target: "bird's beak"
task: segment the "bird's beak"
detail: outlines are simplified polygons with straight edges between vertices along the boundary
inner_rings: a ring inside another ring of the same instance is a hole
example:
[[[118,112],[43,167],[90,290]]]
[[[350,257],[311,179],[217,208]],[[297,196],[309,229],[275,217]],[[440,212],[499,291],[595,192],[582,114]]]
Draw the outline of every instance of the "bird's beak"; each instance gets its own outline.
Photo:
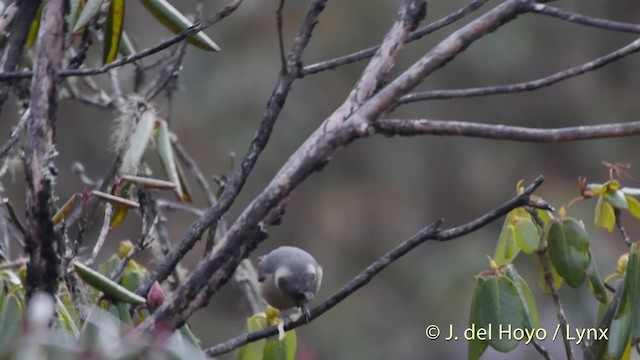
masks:
[[[305,298],[307,302],[313,301],[315,298],[315,296],[313,292],[308,291],[304,293]]]

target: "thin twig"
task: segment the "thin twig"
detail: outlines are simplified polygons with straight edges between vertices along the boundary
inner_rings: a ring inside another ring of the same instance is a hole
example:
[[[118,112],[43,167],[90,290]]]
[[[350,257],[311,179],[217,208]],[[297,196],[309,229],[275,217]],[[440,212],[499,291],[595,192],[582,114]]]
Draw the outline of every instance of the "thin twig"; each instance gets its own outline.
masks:
[[[558,143],[584,140],[635,136],[640,135],[640,121],[599,125],[581,126],[560,128],[544,129],[495,124],[488,124],[471,122],[418,119],[379,119],[373,125],[376,133],[388,136],[409,136],[426,135],[449,136],[459,136],[503,140],[548,143]]]
[[[5,143],[0,150],[0,158],[4,157],[16,143],[21,133],[24,129],[27,123],[27,119],[29,118],[30,114],[30,108],[28,108],[22,115],[18,123],[14,126],[8,139]]]
[[[562,329],[561,332],[566,354],[568,360],[573,360],[574,357],[571,345],[567,338],[569,329],[567,320],[554,283],[548,251],[545,242],[543,249],[539,250],[537,254],[544,272],[544,277],[548,287],[549,287],[554,304],[556,308],[557,316],[559,322]]]
[[[24,265],[28,262],[28,259],[23,258],[13,261],[5,263],[0,263],[0,270],[16,269]]]
[[[503,216],[513,209],[523,206],[531,206],[531,195],[545,179],[540,175],[525,189],[523,193],[511,199],[493,210],[466,224],[448,229],[441,229],[442,220],[437,221],[421,230],[399,245],[375,261],[328,299],[311,310],[311,315],[308,321],[312,321],[341,302],[371,281],[377,274],[389,265],[426,241],[430,240],[441,241],[453,240],[476,230]],[[278,330],[276,326],[272,326],[242,335],[204,350],[208,356],[215,356],[229,352],[243,345],[277,334]],[[291,330],[307,323],[303,318],[295,321],[287,321],[284,325],[284,330]]]
[[[544,346],[540,344],[536,339],[532,340],[532,343],[536,350],[542,355],[544,359],[549,360],[553,360],[553,358],[549,353]]]
[[[621,220],[621,213],[620,209],[614,207],[615,224],[617,228],[621,234],[625,243],[626,243],[628,247],[631,247],[632,243],[630,238],[627,233]]]
[[[186,39],[207,28],[217,23],[233,13],[239,6],[243,0],[233,0],[230,4],[226,6],[211,17],[190,27],[176,35],[152,47],[148,48],[136,53],[119,59],[111,63],[96,68],[74,69],[68,69],[60,72],[59,76],[63,77],[74,76],[84,76],[97,75],[105,73],[112,69],[118,68],[122,66],[139,60],[161,51],[181,41]],[[0,81],[28,78],[34,74],[30,71],[18,72],[6,71],[0,74]]]
[[[198,166],[196,162],[188,153],[184,148],[175,134],[171,134],[171,143],[174,150],[178,157],[187,167],[191,171],[195,178],[208,202],[209,206],[212,206],[216,201],[215,195],[214,195],[208,182]]]
[[[588,16],[569,11],[538,3],[526,4],[530,12],[557,18],[582,25],[621,32],[632,33],[640,33],[640,25],[615,21]]]
[[[351,54],[328,60],[305,66],[300,73],[301,77],[308,75],[315,74],[324,71],[334,69],[340,66],[350,64],[359,61],[367,59],[373,56],[380,46],[380,44],[372,47],[355,52]],[[489,0],[474,0],[464,7],[445,17],[412,32],[409,36],[407,42],[415,41],[446,26],[451,24],[476,10],[486,3]]]
[[[95,245],[92,251],[90,258],[86,260],[84,264],[88,266],[92,265],[98,255],[99,252],[104,244],[107,235],[110,229],[111,218],[113,207],[110,203],[106,203],[105,206],[104,216],[103,223],[102,227]]]
[[[171,201],[164,199],[158,199],[157,204],[158,208],[165,210],[172,211],[181,210],[192,214],[196,216],[202,216],[205,212],[205,211],[195,206],[180,202]]]
[[[156,215],[153,221],[149,227],[146,233],[139,240],[136,244],[125,256],[114,270],[108,275],[111,280],[116,280],[123,272],[127,265],[133,257],[145,249],[149,247],[154,240],[156,233],[156,229],[158,225],[160,220],[160,216]]]
[[[530,81],[513,84],[496,86],[480,87],[464,89],[438,90],[428,91],[404,95],[398,101],[399,104],[406,104],[419,101],[439,99],[446,99],[475,97],[504,94],[509,94],[540,89],[585,73],[596,70],[636,52],[640,51],[640,39],[634,41],[622,48],[606,55],[588,62],[553,74],[545,77]]]
[[[214,205],[207,210],[203,216],[191,224],[179,242],[158,266],[154,270],[151,276],[135,291],[139,294],[146,294],[154,281],[160,282],[167,278],[178,263],[195,244],[209,227],[220,219],[230,207],[243,187],[259,156],[270,138],[273,128],[296,77],[295,73],[280,74],[275,88],[267,104],[267,108],[258,129],[242,162],[226,183],[225,189],[220,195]],[[300,61],[302,54],[308,43],[320,13],[324,8],[325,0],[315,0],[307,14],[298,34],[295,39],[287,61],[295,64]]]

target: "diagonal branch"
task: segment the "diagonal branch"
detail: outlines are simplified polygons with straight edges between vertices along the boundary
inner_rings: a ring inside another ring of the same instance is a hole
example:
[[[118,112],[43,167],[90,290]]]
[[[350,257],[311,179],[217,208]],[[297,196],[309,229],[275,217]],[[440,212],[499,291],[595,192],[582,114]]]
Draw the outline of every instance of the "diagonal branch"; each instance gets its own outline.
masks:
[[[523,193],[509,200],[495,209],[464,225],[448,229],[441,229],[442,219],[422,229],[405,241],[375,261],[328,299],[313,309],[311,311],[310,321],[314,320],[341,302],[371,281],[377,274],[389,265],[428,240],[441,241],[446,241],[455,239],[477,230],[498,219],[517,207],[526,206],[532,206],[540,208],[551,209],[548,205],[532,201],[531,196],[544,180],[543,176],[539,176],[527,187]],[[216,356],[233,350],[248,343],[269,337],[278,333],[278,326],[272,326],[242,335],[204,350],[208,356]],[[304,318],[284,323],[284,330],[290,330],[306,324]]]
[[[380,119],[373,124],[376,133],[388,136],[393,136],[397,135],[404,136],[429,135],[474,137],[478,138],[545,143],[555,143],[593,139],[635,136],[640,135],[640,121],[599,125],[570,127],[550,129],[540,129],[515,126],[478,123],[471,122],[416,119],[407,120],[401,119]]]
[[[581,25],[603,29],[629,33],[640,33],[640,24],[635,24],[620,22],[583,15],[569,11],[538,3],[536,3],[527,5],[530,12],[557,18],[570,22],[576,23]]]
[[[237,266],[262,239],[263,228],[271,222],[261,222],[269,215],[275,217],[283,207],[287,196],[297,185],[322,163],[326,163],[325,156],[333,152],[339,147],[351,141],[353,133],[349,127],[339,126],[340,120],[350,115],[349,111],[352,107],[347,101],[325,123],[321,128],[332,128],[328,125],[332,119],[336,129],[329,130],[332,136],[322,136],[323,130],[317,130],[289,160],[295,166],[283,167],[272,182],[244,211],[208,256],[201,261],[182,287],[176,290],[173,297],[154,313],[154,315],[142,324],[140,328],[153,328],[157,322],[163,322],[170,326],[178,326],[197,309],[206,304],[209,298],[229,280]],[[405,24],[415,24],[424,14],[424,0],[405,0],[396,21]],[[396,52],[391,51],[371,61],[375,64],[391,61]],[[396,42],[397,48],[406,37],[399,34],[386,37],[389,42]],[[391,27],[394,31],[403,32],[412,31],[410,26]],[[376,71],[385,72],[386,66],[372,65]],[[371,78],[377,78],[374,73]],[[387,49],[393,49],[392,45]]]
[[[606,55],[591,61],[556,73],[542,78],[530,81],[513,84],[498,86],[481,87],[465,89],[439,90],[428,91],[404,95],[398,101],[399,104],[406,104],[419,101],[438,99],[448,99],[485,96],[503,94],[508,94],[535,90],[552,85],[557,83],[603,67],[615,61],[637,52],[640,51],[640,39],[634,41],[626,46]]]
[[[281,74],[274,90],[267,104],[267,108],[249,149],[242,162],[230,177],[214,205],[208,209],[204,215],[191,224],[180,241],[155,269],[150,277],[137,290],[137,294],[146,294],[151,285],[155,281],[161,282],[168,277],[178,263],[195,244],[206,230],[223,216],[237,197],[263,149],[267,144],[276,121],[284,105],[292,85],[296,78],[296,73],[292,72],[285,74]],[[303,52],[309,41],[319,15],[324,8],[326,0],[315,0],[311,6],[295,39],[286,62],[295,64],[300,60]]]
[[[300,76],[304,76],[318,73],[323,71],[335,69],[340,66],[345,65],[364,60],[373,56],[381,45],[376,45],[347,55],[305,66],[301,71]],[[464,7],[445,17],[412,32],[409,36],[408,42],[414,41],[420,39],[425,36],[451,24],[473,12],[485,4],[489,0],[474,0]]]
[[[37,38],[35,68],[31,89],[30,114],[27,124],[27,130],[24,149],[24,158],[27,188],[26,205],[26,250],[29,255],[29,264],[27,270],[27,295],[30,296],[39,291],[44,291],[52,295],[56,294],[59,274],[58,240],[53,227],[51,209],[52,185],[56,172],[51,159],[55,156],[54,139],[54,131],[56,108],[56,88],[57,72],[60,68],[63,50],[64,0],[49,0],[43,5],[41,24]]]

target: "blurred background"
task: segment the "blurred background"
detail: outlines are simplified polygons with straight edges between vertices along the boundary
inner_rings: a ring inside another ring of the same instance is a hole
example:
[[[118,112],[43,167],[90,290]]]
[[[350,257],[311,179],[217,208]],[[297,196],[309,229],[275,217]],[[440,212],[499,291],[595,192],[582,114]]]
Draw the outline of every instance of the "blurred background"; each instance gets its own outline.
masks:
[[[446,227],[458,226],[479,216],[513,196],[518,179],[528,183],[542,173],[547,179],[537,193],[558,208],[578,196],[576,178],[583,175],[593,182],[607,181],[608,173],[601,161],[632,163],[626,186],[640,187],[637,138],[597,140],[551,145],[452,137],[374,137],[358,141],[337,153],[324,171],[314,174],[293,193],[282,225],[271,229],[269,239],[259,246],[252,259],[282,244],[296,245],[310,251],[324,267],[324,283],[317,300],[326,299],[377,258],[435,219],[444,218]],[[502,219],[463,238],[443,243],[427,242],[384,270],[365,287],[309,325],[298,329],[299,359],[402,359],[467,357],[467,343],[426,340],[425,327],[434,323],[445,331],[450,324],[461,330],[467,324],[474,276],[488,267],[502,223]],[[179,88],[170,104],[160,95],[155,103],[161,115],[171,119],[171,127],[208,177],[230,173],[230,153],[242,158],[260,120],[280,70],[275,21],[276,0],[245,0],[236,13],[206,31],[224,51],[210,54],[188,46]],[[558,127],[638,120],[640,81],[637,56],[630,56],[605,68],[535,92],[470,99],[423,102],[400,107],[389,117],[471,121],[537,127]],[[598,30],[535,15],[523,15],[477,43],[419,85],[420,90],[497,85],[536,79],[609,53],[635,40],[633,35]],[[367,62],[361,62],[297,80],[277,123],[272,138],[227,218],[230,222],[259,193],[295,149],[345,98]],[[85,186],[69,171],[74,160],[83,163],[89,176],[102,177],[114,157],[108,135],[117,114],[68,100],[60,104],[57,126],[58,170],[57,195],[64,200]],[[305,65],[342,55],[379,43],[394,18],[401,0],[329,1],[304,57]],[[205,348],[242,333],[249,310],[238,289],[230,283],[189,321]],[[591,237],[596,260],[603,277],[614,271],[616,259],[627,250],[619,235],[593,228],[594,200],[572,205],[568,214],[584,220]],[[639,22],[640,10],[634,0],[590,1],[567,0],[553,5],[585,14],[627,22]],[[127,2],[126,30],[140,49],[151,46],[171,35],[136,1]],[[597,303],[585,287],[576,290],[564,287],[559,291],[571,326],[592,327]],[[499,3],[492,0],[476,13],[405,48],[392,75],[397,75],[447,35]],[[557,321],[551,298],[543,296],[535,284],[533,258],[520,255],[515,264],[532,289],[539,308],[543,327],[552,333]],[[310,1],[288,1],[285,8],[285,40],[290,45]],[[431,0],[425,25],[467,4],[461,0]],[[108,235],[113,250],[120,239],[139,237],[139,217],[129,216],[124,225]],[[22,214],[24,207],[23,173],[4,182],[5,192]],[[177,241],[195,217],[177,211],[168,215],[171,239]],[[501,354],[489,348],[483,359],[541,358],[532,346],[520,345],[513,353]],[[1,113],[0,136],[6,137],[17,120],[15,101],[9,101]],[[561,342],[548,339],[542,343],[555,358],[565,358]],[[624,220],[633,241],[640,235],[636,220],[625,214]],[[183,264],[191,269],[199,259],[203,246],[199,243]],[[184,13],[194,14],[195,0],[171,2]],[[125,91],[130,88],[132,73],[130,65],[119,72]],[[204,13],[209,16],[227,3],[207,0]],[[196,206],[206,203],[192,180]],[[100,65],[99,45],[87,64]],[[94,79],[111,92],[107,74]],[[159,171],[156,154],[149,154],[149,162]],[[88,237],[95,240],[97,228]],[[111,253],[103,250],[103,260]]]

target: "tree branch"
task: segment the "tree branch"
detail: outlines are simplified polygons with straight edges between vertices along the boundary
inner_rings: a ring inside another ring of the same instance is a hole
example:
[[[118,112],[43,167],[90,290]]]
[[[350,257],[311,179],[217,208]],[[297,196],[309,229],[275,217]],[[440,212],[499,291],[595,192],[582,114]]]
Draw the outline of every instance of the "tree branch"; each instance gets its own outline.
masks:
[[[59,72],[59,76],[63,77],[76,76],[84,76],[104,74],[108,71],[139,60],[159,52],[194,35],[203,30],[217,23],[232,14],[239,6],[243,0],[233,0],[231,3],[220,10],[213,16],[203,21],[196,23],[190,27],[176,35],[154,46],[141,51],[119,59],[111,63],[96,68],[74,69],[68,69]],[[34,73],[29,71],[19,72],[6,71],[0,74],[0,81],[6,81],[16,79],[30,78]]]
[[[63,51],[64,0],[49,0],[44,5],[42,13],[41,24],[38,34],[35,52],[36,56],[36,65],[31,87],[30,115],[28,120],[24,151],[24,157],[27,189],[26,204],[26,250],[29,255],[29,264],[27,270],[27,295],[30,296],[39,291],[44,291],[53,296],[57,290],[59,271],[59,260],[57,250],[59,243],[51,219],[51,201],[52,185],[56,172],[51,159],[55,156],[54,141],[54,129],[56,109],[56,88],[57,72],[60,67]]]
[[[640,25],[615,21],[587,16],[538,3],[535,3],[527,5],[529,11],[535,13],[548,16],[583,25],[603,29],[629,33],[640,33]]]
[[[193,247],[203,234],[213,223],[217,222],[230,207],[243,187],[259,156],[267,144],[276,121],[283,107],[292,85],[297,76],[294,72],[281,74],[274,90],[267,104],[267,108],[256,133],[253,138],[248,151],[239,167],[232,174],[226,184],[224,189],[213,206],[208,209],[204,215],[191,224],[179,242],[174,248],[154,270],[150,277],[135,291],[139,294],[146,294],[154,281],[161,282],[168,277],[178,263]],[[300,60],[303,52],[309,41],[319,15],[324,8],[326,0],[315,0],[312,4],[295,39],[288,57],[287,62],[296,63]]]
[[[381,119],[372,124],[376,133],[388,136],[393,136],[397,135],[404,136],[429,135],[474,137],[478,138],[547,143],[555,143],[594,139],[635,136],[640,135],[640,121],[599,125],[569,127],[548,129],[542,129],[505,125],[487,124],[471,122],[418,119]]]
[[[476,40],[493,31],[525,10],[521,5],[532,0],[508,0],[453,34],[439,44],[392,82],[381,90],[354,112],[345,112],[344,109],[354,109],[345,103],[323,123],[289,159],[263,192],[256,197],[231,227],[224,238],[220,240],[209,256],[201,261],[184,285],[146,321],[138,327],[147,330],[154,327],[159,322],[170,327],[178,326],[197,309],[206,303],[210,297],[227,282],[240,261],[247,256],[265,236],[254,236],[270,222],[263,222],[267,216],[284,207],[284,203],[291,192],[297,186],[313,172],[322,168],[337,149],[346,145],[355,139],[367,136],[372,132],[371,123],[392,106],[399,97],[418,84],[423,78],[444,65]],[[408,14],[418,15],[416,3],[405,1],[403,6],[409,5],[411,9]],[[388,37],[384,39],[401,39],[404,37]]]
[[[640,51],[640,39],[618,50],[589,62],[556,73],[549,76],[530,81],[513,84],[498,86],[481,87],[465,89],[442,90],[428,91],[404,95],[398,101],[399,104],[405,104],[419,101],[437,99],[446,99],[474,97],[503,94],[508,94],[536,90],[580,75],[588,72],[596,70],[636,52]]]
[[[453,240],[483,227],[518,207],[527,206],[541,207],[547,209],[551,208],[547,205],[531,201],[531,196],[544,180],[543,176],[539,176],[526,188],[522,194],[511,199],[493,210],[466,224],[448,229],[441,229],[442,219],[424,228],[396,247],[375,261],[328,299],[311,310],[310,321],[314,320],[341,302],[364,286],[383,269],[426,241],[430,240],[441,241]],[[272,326],[242,335],[204,350],[208,356],[215,356],[226,353],[246,344],[277,334],[278,330],[277,326]],[[289,321],[284,324],[284,330],[290,330],[306,324],[305,319],[298,319],[294,321]]]
[[[304,67],[299,76],[304,76],[334,69],[340,66],[349,64],[372,57],[381,45],[377,45],[347,55],[309,65]],[[414,31],[410,34],[407,42],[415,41],[427,35],[453,23],[476,10],[486,3],[489,0],[474,0],[464,7],[445,17]]]

